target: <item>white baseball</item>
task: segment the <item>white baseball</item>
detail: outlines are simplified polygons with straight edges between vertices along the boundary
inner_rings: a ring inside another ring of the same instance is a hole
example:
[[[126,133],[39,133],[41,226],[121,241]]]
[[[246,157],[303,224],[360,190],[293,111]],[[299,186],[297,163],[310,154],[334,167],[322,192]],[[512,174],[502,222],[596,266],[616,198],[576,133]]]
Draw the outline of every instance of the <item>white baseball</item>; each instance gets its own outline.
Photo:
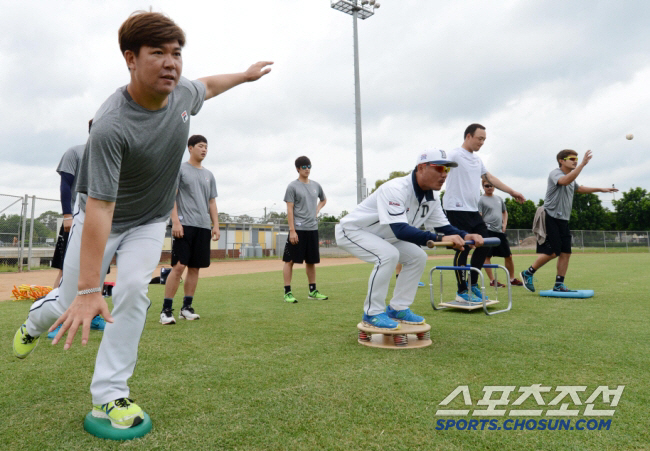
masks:
[[[634,137],[634,135],[632,134],[627,134],[626,137],[627,140],[632,140]]]

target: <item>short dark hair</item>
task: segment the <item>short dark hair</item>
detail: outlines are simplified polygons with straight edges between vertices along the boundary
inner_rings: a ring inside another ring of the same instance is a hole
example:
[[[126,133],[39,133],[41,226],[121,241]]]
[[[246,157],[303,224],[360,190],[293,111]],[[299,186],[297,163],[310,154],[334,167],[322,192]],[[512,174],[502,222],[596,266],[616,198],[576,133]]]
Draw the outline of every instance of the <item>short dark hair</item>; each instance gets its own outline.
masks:
[[[204,136],[200,135],[192,135],[188,140],[188,147],[193,147],[199,143],[203,142],[207,144],[207,140]]]
[[[575,150],[569,149],[564,149],[558,153],[556,159],[558,163],[559,167],[561,167],[561,163],[560,161],[565,159],[566,157],[571,156],[578,156],[578,154]]]
[[[295,161],[295,167],[298,168],[299,168],[304,165],[311,165],[311,162],[309,158],[305,156],[299,156]]]
[[[172,41],[177,41],[182,48],[185,44],[185,32],[172,20],[164,14],[145,11],[136,11],[122,24],[118,32],[118,39],[121,50],[123,54],[128,50],[132,51],[137,56],[142,46],[157,47]]]
[[[485,127],[480,124],[476,123],[474,123],[469,125],[466,129],[464,134],[463,139],[466,139],[468,134],[469,134],[474,137],[475,130],[480,129],[485,130]]]

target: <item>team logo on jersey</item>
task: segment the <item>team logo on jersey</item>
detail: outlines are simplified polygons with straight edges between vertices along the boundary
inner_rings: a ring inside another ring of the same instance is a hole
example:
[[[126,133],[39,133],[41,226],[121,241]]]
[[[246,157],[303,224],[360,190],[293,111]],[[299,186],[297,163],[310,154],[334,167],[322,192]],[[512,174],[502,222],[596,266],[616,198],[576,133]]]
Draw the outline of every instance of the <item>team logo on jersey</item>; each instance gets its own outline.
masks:
[[[396,202],[390,201],[389,200],[389,205],[394,206],[396,206],[400,207],[402,205]]]
[[[188,114],[187,111],[183,111],[181,115],[181,117],[184,123],[186,123],[187,122],[189,117],[188,118]]]

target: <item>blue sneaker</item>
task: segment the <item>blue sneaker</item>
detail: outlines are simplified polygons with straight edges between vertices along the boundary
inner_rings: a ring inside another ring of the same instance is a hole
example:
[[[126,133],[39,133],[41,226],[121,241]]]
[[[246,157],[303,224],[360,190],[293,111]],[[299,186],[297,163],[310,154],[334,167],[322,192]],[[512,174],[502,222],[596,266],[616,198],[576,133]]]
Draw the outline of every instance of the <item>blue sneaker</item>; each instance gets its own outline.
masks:
[[[394,330],[399,329],[400,327],[399,323],[389,318],[386,313],[381,313],[373,316],[364,314],[362,320],[364,324],[381,329]]]
[[[424,287],[425,285],[425,283],[421,282],[419,282],[418,285],[418,287]]]
[[[535,288],[533,282],[533,275],[527,272],[529,271],[525,270],[520,273],[523,283],[524,286],[528,291],[535,292]]]
[[[389,318],[402,323],[409,324],[425,324],[425,319],[419,315],[415,314],[408,308],[404,310],[395,310],[389,305],[386,309],[386,313]]]
[[[479,285],[472,285],[471,289],[472,293],[473,294],[480,300],[478,301],[482,301],[482,296],[483,296],[479,287],[477,286]],[[487,295],[485,295],[485,301],[488,301],[489,299]]]
[[[456,301],[460,302],[471,303],[482,303],[482,302],[481,298],[476,297],[474,294],[466,290],[461,292],[457,292],[456,297]]]
[[[93,330],[96,330],[103,331],[105,327],[106,323],[106,321],[99,315],[98,315],[93,318],[90,328]]]
[[[556,283],[554,286],[552,291],[557,292],[577,292],[576,290],[572,290],[568,289],[564,283],[559,283],[561,284]]]
[[[47,338],[51,340],[54,339],[60,330],[62,326],[62,324],[60,324],[56,329],[51,332],[50,331],[47,335]]]

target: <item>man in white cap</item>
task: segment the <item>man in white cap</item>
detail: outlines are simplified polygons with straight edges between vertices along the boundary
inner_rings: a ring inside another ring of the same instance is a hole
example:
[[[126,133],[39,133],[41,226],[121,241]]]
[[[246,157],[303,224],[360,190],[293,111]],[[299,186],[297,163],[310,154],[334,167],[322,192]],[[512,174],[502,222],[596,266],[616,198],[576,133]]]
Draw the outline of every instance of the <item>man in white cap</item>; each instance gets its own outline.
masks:
[[[335,231],[337,245],[361,259],[374,265],[368,284],[368,291],[364,304],[363,323],[382,329],[398,329],[400,322],[408,324],[421,324],[425,322],[424,318],[412,312],[409,307],[413,303],[418,286],[418,282],[425,267],[427,255],[421,247],[426,245],[428,240],[449,242],[457,249],[463,249],[464,239],[475,241],[477,246],[482,246],[483,240],[480,235],[469,234],[450,225],[443,211],[439,198],[435,198],[434,191],[440,191],[449,171],[458,164],[448,159],[445,150],[433,149],[418,156],[415,169],[410,175],[386,182],[341,220]],[[387,307],[386,300],[389,283],[398,262],[404,265],[395,286],[393,297]]]

